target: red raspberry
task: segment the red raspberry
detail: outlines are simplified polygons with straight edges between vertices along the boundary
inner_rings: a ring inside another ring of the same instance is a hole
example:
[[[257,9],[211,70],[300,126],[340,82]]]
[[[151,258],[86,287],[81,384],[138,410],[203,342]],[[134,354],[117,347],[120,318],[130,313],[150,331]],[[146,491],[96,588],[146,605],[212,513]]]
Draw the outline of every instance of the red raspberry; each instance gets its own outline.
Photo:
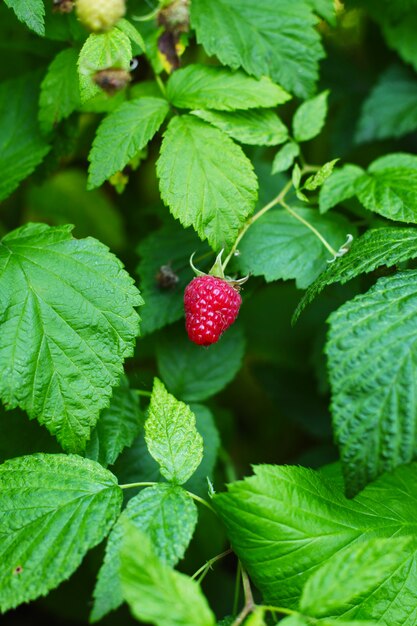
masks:
[[[241,303],[241,297],[237,290],[226,280],[209,275],[195,277],[187,286],[184,295],[184,302],[186,317],[186,329],[190,340],[199,345],[207,346],[217,342],[221,335],[236,319]]]

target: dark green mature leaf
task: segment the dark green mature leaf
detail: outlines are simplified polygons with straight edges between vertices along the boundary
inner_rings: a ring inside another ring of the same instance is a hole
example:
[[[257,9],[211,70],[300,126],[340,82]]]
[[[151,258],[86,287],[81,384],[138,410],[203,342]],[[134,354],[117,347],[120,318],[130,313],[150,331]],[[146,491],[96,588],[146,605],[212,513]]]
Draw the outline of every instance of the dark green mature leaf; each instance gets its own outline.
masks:
[[[49,132],[63,119],[67,118],[71,113],[79,107],[81,103],[80,96],[79,81],[77,67],[78,51],[73,48],[68,48],[58,53],[49,66],[46,75],[42,82],[39,103],[39,122],[41,127],[44,132]]]
[[[102,94],[100,87],[93,80],[94,74],[98,71],[111,68],[117,68],[129,70],[130,62],[132,55],[131,43],[129,37],[123,32],[117,28],[113,28],[108,32],[101,34],[91,34],[83,45],[79,56],[78,67],[80,86],[81,101],[85,102],[97,95]]]
[[[217,56],[221,62],[233,68],[243,67],[247,72],[257,77],[267,75],[286,89],[301,97],[308,97],[313,90],[318,71],[318,62],[324,55],[319,36],[315,28],[316,19],[307,2],[300,0],[290,3],[286,0],[263,0],[262,4],[254,0],[244,0],[239,3],[239,11],[236,11],[235,0],[193,0],[191,7],[191,23],[197,34],[197,41],[202,44],[208,54]]]
[[[169,481],[179,484],[186,482],[190,478],[201,462],[203,454],[203,440],[196,428],[195,416],[189,406],[175,399],[172,395],[168,393],[163,384],[155,378],[147,419],[145,423],[145,439],[150,453],[160,466],[161,475]]]
[[[307,290],[294,313],[294,321],[296,321],[303,310],[326,286],[338,282],[342,284],[361,274],[370,272],[383,265],[389,267],[417,257],[417,230],[413,228],[380,228],[367,230],[362,236],[354,240],[348,253],[337,259],[325,270]]]
[[[360,179],[364,174],[364,170],[356,165],[346,164],[341,168],[336,170],[332,174],[324,183],[320,191],[319,200],[320,213],[324,213],[338,204],[352,197],[356,194],[356,181]]]
[[[276,209],[268,212],[253,224],[239,245],[240,254],[238,261],[241,272],[264,276],[267,281],[295,279],[298,288],[305,288],[325,269],[327,260],[331,258],[328,251],[314,233],[304,224],[282,209]],[[346,235],[351,227],[345,218],[339,215],[320,216],[316,210],[297,208],[293,210],[304,220],[308,222],[337,250],[346,239]]]
[[[172,214],[186,227],[192,225],[202,239],[206,239],[215,250],[232,245],[241,227],[254,208],[257,197],[258,184],[252,165],[239,146],[223,133],[210,125],[189,115],[171,119],[163,140],[160,157],[157,163],[157,173],[160,180],[160,188],[162,199],[170,208]]]
[[[98,129],[89,157],[90,164],[89,169],[89,179],[88,188],[91,189],[100,185],[108,178],[125,167],[146,145],[150,141],[162,124],[169,110],[168,103],[161,98],[146,97],[124,103],[113,112],[104,118]]]
[[[98,462],[105,467],[112,465],[125,447],[130,446],[138,434],[144,419],[139,407],[137,395],[131,390],[127,379],[123,376],[120,384],[113,392],[109,407],[103,410],[87,444],[85,456]]]
[[[411,626],[416,619],[415,590],[417,574],[417,527],[415,515],[415,505],[417,478],[417,464],[399,467],[393,474],[386,474],[368,487],[353,500],[346,499],[336,483],[321,476],[313,470],[297,467],[259,466],[255,468],[255,476],[231,484],[227,493],[216,495],[213,500],[225,525],[234,550],[268,603],[296,608],[304,585],[312,574],[336,555],[348,552],[349,548],[370,539],[412,536],[413,544],[400,565],[397,555],[393,555],[391,572],[367,594],[351,604],[343,614],[343,620],[373,619],[389,626]],[[333,620],[325,619],[323,625]]]
[[[0,185],[0,202],[16,189],[20,182],[33,172],[36,167],[43,159],[50,149],[39,131],[37,115],[39,83],[37,74],[3,82],[0,86],[0,167],[1,174]]]
[[[365,174],[355,182],[355,190],[360,201],[368,210],[373,211],[389,219],[410,223],[417,223],[417,156],[403,153],[385,155],[379,158],[372,163]]]
[[[14,11],[18,19],[39,35],[43,36],[45,33],[45,27],[44,23],[45,9],[43,0],[5,0],[5,4]]]
[[[185,68],[178,70],[171,75],[167,84],[167,97],[175,107],[191,109],[197,108],[230,111],[237,109],[249,109],[261,107],[273,107],[288,100],[292,97],[278,85],[274,84],[269,78],[263,76],[259,81],[241,71],[233,72],[227,69],[200,65],[190,65]]]
[[[295,141],[307,141],[312,139],[320,133],[324,125],[327,113],[327,104],[328,90],[305,102],[297,109],[292,122]]]
[[[255,145],[277,145],[284,142],[288,139],[288,130],[275,113],[271,111],[258,109],[260,110],[225,112],[197,110],[191,113],[212,124],[224,132],[232,138],[244,144]]]
[[[151,542],[145,534],[130,524],[126,529],[121,554],[121,574],[123,594],[130,606],[134,616],[141,621],[151,623],[157,626],[215,626],[216,621],[198,584],[190,578],[171,569],[158,558],[152,546]]]
[[[177,327],[162,336],[157,348],[157,356],[158,368],[161,376],[171,393],[186,402],[196,402],[204,400],[217,393],[227,385],[235,376],[241,366],[245,348],[245,343],[242,329],[238,326],[233,326],[223,335],[218,343],[203,349],[190,341],[184,331],[179,335]]]
[[[0,349],[0,393],[3,400],[10,408],[19,406],[47,427],[68,451],[82,451],[102,408],[106,406],[123,370],[123,360],[132,354],[138,330],[139,317],[134,308],[142,303],[139,293],[118,259],[112,255],[104,245],[92,238],[77,240],[71,237],[71,226],[52,227],[42,224],[29,224],[7,234],[0,243],[0,318],[2,338]]]
[[[59,454],[55,455],[38,454],[10,460],[0,466],[0,532],[2,537],[0,551],[0,609],[4,611],[45,594],[70,576],[79,565],[87,550],[98,544],[107,534],[121,508],[122,494],[114,476],[95,462],[75,456]]]
[[[383,539],[379,538],[366,540],[334,555],[308,579],[301,596],[300,603],[300,612],[315,617],[330,617],[347,609],[353,604],[368,596],[375,588],[386,580],[396,568],[401,566],[412,548],[412,541],[410,537],[396,539],[390,538]]]
[[[355,136],[356,142],[360,143],[377,139],[383,139],[393,137],[400,137],[417,129],[417,80],[415,74],[400,66],[392,66],[381,75],[377,84],[372,90],[363,105]]]
[[[409,13],[402,15],[400,19],[393,19],[392,21],[384,20],[382,24],[383,32],[388,45],[396,51],[406,63],[410,63],[417,71],[417,43],[414,35],[417,27],[417,17],[414,7]]]
[[[190,282],[194,275],[189,263],[190,256],[195,252],[194,260],[199,264],[199,257],[207,254],[208,246],[200,241],[193,229],[185,229],[171,218],[169,222],[140,242],[137,251],[141,258],[136,270],[140,280],[140,287],[145,303],[142,313],[141,333],[147,334],[176,321],[184,315],[184,306],[183,299],[185,286]]]
[[[180,487],[161,483],[160,485],[147,488],[131,499],[113,529],[109,536],[103,564],[99,572],[96,586],[94,592],[94,604],[90,618],[93,622],[98,621],[108,613],[122,604],[123,598],[119,573],[120,569],[120,551],[125,533],[125,523],[128,519],[135,527],[141,530],[151,539],[154,550],[162,561],[173,567],[183,556],[193,534],[197,521],[197,509],[189,495]]]
[[[326,351],[328,355],[330,380],[332,391],[332,407],[335,438],[339,446],[348,492],[352,495],[384,471],[390,471],[398,465],[412,460],[417,454],[416,430],[417,426],[417,406],[416,402],[417,382],[415,362],[417,358],[415,343],[417,323],[417,271],[405,271],[394,276],[382,278],[366,293],[346,303],[329,317],[330,329]]]

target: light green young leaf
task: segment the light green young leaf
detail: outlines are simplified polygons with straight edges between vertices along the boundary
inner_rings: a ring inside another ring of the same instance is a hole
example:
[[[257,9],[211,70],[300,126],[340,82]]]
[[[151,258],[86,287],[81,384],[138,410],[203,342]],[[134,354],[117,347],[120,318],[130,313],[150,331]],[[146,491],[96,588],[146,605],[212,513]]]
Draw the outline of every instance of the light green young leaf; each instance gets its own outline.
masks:
[[[5,0],[5,4],[14,11],[17,17],[21,22],[25,23],[27,27],[39,35],[43,36],[45,32],[44,18],[45,14],[45,8],[43,0]]]
[[[142,314],[141,334],[148,334],[181,318],[184,313],[184,289],[194,276],[189,260],[194,251],[196,260],[209,251],[207,244],[202,243],[193,229],[185,229],[171,217],[168,223],[142,240],[138,246],[137,251],[141,259],[136,271],[140,281],[140,287],[145,303]],[[169,272],[171,277],[171,282],[160,284],[161,278]]]
[[[299,155],[300,151],[299,145],[297,143],[290,141],[283,146],[277,153],[274,158],[272,165],[272,174],[285,171],[291,167],[293,163],[295,158]]]
[[[160,190],[163,201],[169,206],[172,214],[186,227],[192,225],[202,239],[206,239],[216,251],[232,245],[241,227],[254,208],[257,199],[258,183],[251,163],[239,146],[223,133],[210,125],[190,115],[173,118],[170,122],[162,143],[161,154],[157,163],[157,173],[160,180]]]
[[[128,379],[123,376],[120,384],[113,392],[109,407],[103,410],[87,444],[85,456],[98,462],[105,467],[112,465],[125,447],[130,446],[138,434],[143,422],[143,417],[140,410],[137,396],[129,387]]]
[[[256,607],[252,613],[246,618],[245,622],[245,626],[268,626],[264,618],[265,614],[265,610],[261,607]]]
[[[315,28],[316,19],[307,3],[303,2],[290,3],[286,0],[265,0],[261,3],[250,0],[241,0],[237,12],[235,0],[194,0],[191,4],[191,23],[196,32],[198,43],[202,44],[208,54],[216,56],[222,63],[234,68],[243,67],[248,73],[258,77],[267,75],[286,89],[303,98],[308,97],[313,90],[318,73],[318,62],[324,55],[319,36]]]
[[[292,173],[292,183],[295,189],[298,190],[301,180],[301,171],[299,165],[296,163],[293,168]]]
[[[407,463],[417,456],[417,445],[414,433],[417,426],[417,411],[416,396],[417,392],[415,330],[417,319],[417,271],[405,271],[390,277],[382,278],[367,292],[346,303],[329,317],[330,328],[327,351],[332,392],[332,406],[334,434],[339,447],[349,494],[354,494],[384,471],[390,471],[401,463]]]
[[[258,276],[264,276],[267,281],[295,279],[298,288],[306,288],[327,266],[330,255],[328,251],[314,233],[306,226],[283,209],[276,209],[269,211],[255,222],[247,232],[239,245],[240,255],[237,260],[240,269],[243,274],[249,273]],[[294,208],[293,210],[313,227],[337,250],[346,241],[346,234],[351,231],[351,225],[342,215],[319,216],[317,210],[305,208]]]
[[[310,140],[317,136],[321,131],[324,125],[327,113],[327,100],[329,92],[327,90],[303,103],[297,110],[293,119],[293,129],[294,137],[297,141],[301,142]]]
[[[193,534],[197,521],[197,509],[189,495],[180,487],[163,483],[159,485],[145,489],[131,499],[110,534],[108,540],[103,564],[99,572],[94,594],[94,604],[90,617],[91,622],[97,622],[108,613],[121,605],[123,601],[120,577],[120,550],[124,539],[126,519],[135,527],[144,532],[151,541],[154,549],[161,561],[172,567],[182,558]]]
[[[98,129],[89,157],[90,164],[89,169],[89,179],[88,188],[91,189],[100,185],[108,178],[125,167],[129,161],[139,153],[153,137],[163,122],[169,110],[168,104],[164,99],[148,97],[126,102],[104,118]]]
[[[352,500],[346,499],[334,481],[327,480],[315,471],[299,467],[259,466],[255,468],[255,476],[229,485],[228,492],[214,496],[214,503],[225,525],[234,550],[263,596],[265,603],[297,609],[300,596],[305,583],[312,574],[337,554],[347,553],[348,549],[370,539],[412,536],[413,546],[404,554],[401,565],[397,556],[393,554],[391,571],[365,595],[350,604],[340,621],[371,620],[392,626],[403,626],[408,622],[412,624],[416,615],[414,592],[417,579],[417,525],[415,515],[415,505],[417,478],[417,463],[397,468],[393,474],[385,474]],[[325,619],[322,626],[333,620]],[[395,551],[395,540],[391,542]]]
[[[315,13],[316,13],[330,24],[333,26],[336,24],[335,4],[333,0],[307,0],[308,4],[310,4]]]
[[[28,224],[5,235],[0,244],[0,312],[2,341],[0,348],[0,396],[9,408],[19,406],[47,427],[67,451],[82,451],[102,408],[106,406],[123,370],[123,360],[132,354],[138,330],[139,317],[134,308],[142,303],[139,293],[118,259],[112,255],[104,245],[92,238],[77,240],[71,237],[71,226],[50,227],[44,224]]]
[[[39,122],[41,127],[44,132],[49,132],[63,119],[67,118],[71,113],[79,107],[81,102],[80,97],[79,81],[77,67],[78,51],[74,48],[68,48],[58,53],[49,66],[46,75],[42,82],[39,103]]]
[[[121,554],[121,575],[123,594],[129,604],[134,616],[141,621],[150,623],[156,626],[215,626],[216,621],[198,584],[190,578],[183,574],[171,569],[158,558],[147,535],[140,531],[130,523],[126,529]]]
[[[184,331],[180,335],[177,326],[162,336],[157,348],[157,361],[159,371],[164,382],[171,393],[185,402],[197,402],[205,400],[223,389],[235,376],[241,366],[245,348],[244,336],[240,327],[235,325],[224,334],[219,342],[203,350],[191,342]]]
[[[47,154],[50,148],[40,133],[38,125],[38,108],[39,78],[36,74],[2,82],[0,86],[0,169],[1,173],[0,186],[0,201],[10,195],[18,186],[20,182],[30,175]]]
[[[163,384],[155,377],[148,417],[145,423],[145,437],[149,452],[160,466],[161,474],[169,481],[179,484],[186,482],[192,475],[200,464],[203,456],[203,440],[196,428],[195,416],[187,405],[175,399],[172,395],[168,393]]]
[[[327,268],[307,290],[294,313],[294,321],[296,321],[303,310],[326,286],[338,282],[342,284],[361,274],[370,272],[383,265],[389,267],[417,257],[417,231],[413,228],[380,228],[367,230],[361,237],[353,240],[349,252],[337,259]]]
[[[391,66],[381,75],[377,84],[372,90],[363,105],[355,136],[355,142],[360,143],[377,139],[384,139],[392,137],[400,137],[416,130],[417,126],[417,82],[415,74],[401,66]]]
[[[324,164],[315,174],[310,176],[306,181],[302,187],[306,189],[312,191],[322,186],[325,181],[330,177],[333,171],[335,165],[339,160],[338,158]]]
[[[81,50],[78,61],[78,70],[79,76],[81,101],[84,102],[102,93],[100,87],[95,83],[93,79],[96,72],[104,69],[117,68],[129,70],[132,53],[131,43],[129,37],[123,32],[117,28],[113,28],[109,32],[101,34],[91,34],[84,44]]]
[[[54,455],[38,454],[12,459],[0,466],[0,531],[2,538],[0,550],[0,608],[3,612],[43,595],[69,577],[78,567],[87,551],[102,541],[119,513],[122,501],[122,493],[113,475],[95,462],[75,456],[59,454]]]
[[[249,109],[263,107],[273,107],[288,101],[291,97],[286,91],[265,76],[258,80],[240,71],[231,71],[225,68],[196,65],[190,65],[172,73],[167,84],[167,98],[175,107],[190,109],[197,108],[230,111],[237,109]]]
[[[304,587],[300,601],[300,612],[313,617],[329,617],[349,608],[349,606],[368,596],[375,588],[389,577],[396,567],[400,567],[407,558],[412,548],[412,541],[410,537],[384,539],[378,538],[355,544],[342,552],[337,553],[312,574]]]
[[[390,154],[379,158],[372,163],[365,174],[355,182],[356,193],[360,201],[368,210],[373,211],[389,219],[411,223],[417,223],[417,155],[399,153],[397,154]]]
[[[282,620],[279,622],[279,626],[310,626],[309,622],[307,620],[304,616],[296,614],[295,615],[291,615],[286,617]]]
[[[197,110],[190,112],[194,115],[212,124],[224,132],[232,138],[244,144],[253,145],[277,145],[284,142],[288,139],[288,132],[287,128],[273,111],[258,109],[260,110],[225,112]]]
[[[121,31],[128,36],[132,43],[136,44],[140,52],[146,52],[146,46],[142,36],[135,26],[130,22],[126,19],[123,18],[117,22],[116,28]],[[135,50],[134,56],[137,54]]]
[[[356,192],[355,183],[364,175],[364,170],[356,165],[346,164],[341,168],[334,171],[328,179],[324,183],[319,195],[319,204],[320,212],[324,213],[338,204],[354,196]]]

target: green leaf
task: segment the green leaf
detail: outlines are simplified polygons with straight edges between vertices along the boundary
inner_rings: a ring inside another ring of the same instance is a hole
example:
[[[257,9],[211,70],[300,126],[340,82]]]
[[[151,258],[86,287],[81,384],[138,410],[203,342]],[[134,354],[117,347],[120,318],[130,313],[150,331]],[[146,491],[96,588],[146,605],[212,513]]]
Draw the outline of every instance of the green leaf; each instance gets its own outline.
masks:
[[[189,264],[189,260],[194,251],[197,259],[208,252],[208,247],[199,240],[194,230],[190,229],[185,229],[171,218],[168,223],[142,240],[137,249],[141,259],[137,268],[137,273],[140,278],[140,287],[145,303],[142,312],[141,334],[145,335],[174,322],[181,318],[184,313],[184,289],[194,276],[193,272]],[[169,274],[170,280],[161,283],[161,279]]]
[[[304,616],[295,614],[296,615],[291,615],[285,618],[279,622],[279,626],[310,626],[310,624]]]
[[[5,4],[14,11],[17,17],[21,22],[25,23],[27,27],[39,35],[43,36],[45,33],[45,27],[44,23],[45,9],[43,0],[5,0]]]
[[[331,0],[307,0],[308,4],[310,4],[315,13],[316,13],[334,27],[336,24],[335,3]]]
[[[338,158],[324,164],[315,174],[310,176],[306,181],[302,187],[311,191],[316,189],[322,186],[325,181],[329,178],[333,171],[335,165],[339,160]]]
[[[245,349],[245,343],[242,329],[238,326],[233,326],[224,334],[219,342],[203,350],[198,346],[191,342],[184,331],[180,334],[177,327],[163,335],[157,346],[157,357],[158,369],[164,382],[171,393],[186,402],[198,402],[206,399],[222,390],[235,376],[241,367]]]
[[[85,456],[98,462],[105,467],[114,463],[124,448],[130,446],[138,434],[142,424],[143,418],[140,410],[137,395],[129,387],[128,380],[123,376],[120,385],[113,392],[109,407],[103,410],[87,444]]]
[[[58,53],[49,66],[46,75],[42,82],[39,103],[39,122],[41,127],[44,132],[49,132],[63,119],[67,118],[71,113],[79,107],[81,103],[77,67],[78,51],[73,48],[68,48]]]
[[[10,460],[0,466],[1,555],[0,578],[0,607],[3,612],[43,595],[69,577],[79,566],[87,550],[101,542],[108,532],[121,508],[122,494],[114,476],[95,462],[75,456],[59,454],[55,455],[37,454]]]
[[[413,314],[417,306],[417,271],[406,271],[387,278],[382,278],[366,293],[346,303],[329,317],[330,329],[327,347],[331,388],[334,432],[340,451],[348,493],[355,493],[384,471],[389,471],[401,463],[410,462],[417,454],[416,440],[413,433],[417,423],[415,359],[415,328],[417,317]]]
[[[342,552],[337,553],[331,558],[309,578],[303,590],[300,602],[300,611],[310,616],[317,617],[331,616],[355,603],[362,598],[366,598],[376,587],[384,582],[396,568],[401,566],[408,556],[412,547],[411,537],[405,537],[397,539],[368,539],[362,543],[356,544]]]
[[[2,147],[0,155],[0,169],[1,173],[0,186],[0,201],[7,197],[18,187],[19,183],[32,173],[48,152],[50,148],[39,131],[37,115],[38,89],[38,76],[34,74],[3,82],[0,86],[0,146]]]
[[[263,77],[259,80],[249,76],[241,71],[233,72],[227,69],[200,65],[190,65],[172,73],[167,84],[167,98],[175,107],[190,109],[197,108],[230,111],[237,109],[249,109],[261,107],[273,107],[289,100],[291,96],[278,85],[274,84],[269,78]]]
[[[288,138],[288,131],[286,127],[274,112],[267,110],[237,111],[231,112],[224,112],[197,110],[192,112],[192,114],[212,124],[224,132],[232,138],[244,144],[253,145],[276,145],[285,142]]]
[[[272,165],[272,174],[285,171],[291,167],[293,163],[295,158],[299,155],[300,151],[299,145],[294,142],[290,141],[283,146],[277,153],[274,158]]]
[[[91,34],[83,45],[79,56],[78,67],[80,86],[81,101],[85,102],[97,95],[102,94],[100,87],[95,83],[93,79],[96,72],[104,69],[115,68],[119,68],[128,71],[130,66],[130,61],[132,57],[132,50],[129,37],[123,32],[117,28],[113,28],[108,32],[101,34]]]
[[[381,75],[377,84],[371,91],[363,105],[355,136],[355,142],[361,143],[377,139],[396,138],[417,130],[417,81],[414,73],[401,66],[392,66]]]
[[[315,28],[316,19],[307,3],[303,2],[290,3],[286,0],[265,0],[261,3],[251,0],[241,0],[238,12],[234,0],[194,0],[191,4],[191,23],[196,32],[198,43],[202,44],[209,55],[216,55],[221,62],[233,68],[242,67],[250,74],[259,77],[266,75],[289,91],[303,98],[308,97],[313,90],[318,73],[318,62],[324,55],[319,36]]]
[[[207,407],[199,404],[192,404],[191,408],[195,416],[197,430],[203,438],[203,459],[191,477],[185,484],[185,488],[202,497],[207,495],[208,487],[207,478],[212,479],[220,442],[217,428],[212,414]],[[118,477],[120,483],[138,482],[154,482],[163,481],[158,465],[149,453],[145,442],[143,433],[141,433],[134,442],[130,448],[125,449],[112,469]]]
[[[327,90],[303,103],[297,110],[293,119],[293,129],[294,137],[297,141],[301,142],[310,140],[317,136],[321,131],[324,125],[327,113],[327,100],[329,92]]]
[[[388,45],[395,50],[406,63],[410,63],[417,71],[417,47],[415,38],[415,34],[417,26],[417,17],[415,13],[415,7],[412,7],[412,10],[399,18],[383,21],[382,26],[383,32]]]
[[[119,607],[123,603],[123,598],[119,573],[120,569],[120,550],[123,542],[127,520],[135,527],[144,532],[151,541],[154,549],[161,561],[172,567],[182,558],[193,534],[197,521],[197,509],[191,498],[181,487],[163,484],[142,490],[138,495],[131,499],[110,534],[108,539],[104,561],[98,575],[97,583],[94,592],[94,605],[89,619],[94,622],[98,621],[109,612]]]
[[[299,166],[296,162],[293,168],[291,176],[292,180],[292,183],[295,189],[298,190],[301,180],[301,171]]]
[[[102,408],[106,406],[123,370],[123,360],[133,353],[139,318],[134,308],[142,303],[139,293],[118,259],[112,255],[104,245],[92,238],[77,240],[71,237],[71,226],[52,227],[42,224],[29,224],[7,234],[0,243],[0,317],[2,340],[0,348],[0,395],[9,408],[20,406],[55,435],[65,449],[72,451],[82,451]]]
[[[415,516],[415,505],[417,478],[417,464],[399,467],[393,474],[386,474],[352,500],[346,499],[337,484],[314,471],[299,467],[259,466],[255,468],[255,476],[229,485],[228,492],[214,496],[214,503],[224,523],[233,548],[264,598],[265,603],[297,609],[300,595],[307,580],[320,567],[339,554],[348,555],[348,549],[374,538],[389,539],[396,537],[412,536],[413,545],[403,556],[403,562],[399,565],[399,556],[393,553],[391,572],[369,592],[351,604],[343,614],[342,620],[374,620],[392,626],[403,626],[415,612],[414,592],[417,576],[417,526]],[[395,551],[396,542],[392,540],[392,550]],[[332,620],[325,619],[322,626]]]
[[[145,437],[149,452],[159,465],[162,476],[168,480],[181,485],[190,478],[201,462],[203,454],[203,439],[196,429],[195,416],[189,407],[169,394],[161,382],[155,378],[149,409],[149,416],[145,423]]]
[[[408,154],[399,153],[397,154],[390,154],[379,158],[372,163],[365,174],[355,182],[356,193],[360,201],[368,210],[373,211],[389,219],[406,222],[417,223],[417,156]]]
[[[219,342],[203,350],[198,346],[190,341],[185,332],[179,333],[177,327],[162,336],[157,346],[157,355],[158,369],[164,382],[171,393],[185,402],[200,402],[209,398],[223,389],[232,381],[241,367],[245,349],[245,340],[240,325],[235,325],[224,334]]]
[[[338,204],[352,197],[356,194],[355,184],[364,175],[364,170],[356,165],[346,164],[341,168],[334,171],[328,179],[324,183],[320,191],[319,200],[320,213],[324,213]]]
[[[198,584],[190,578],[171,569],[159,560],[148,537],[132,525],[128,525],[126,531],[121,554],[121,574],[123,594],[130,606],[134,616],[142,622],[147,622],[160,626],[215,626],[216,621]]]
[[[98,129],[89,157],[90,164],[89,169],[89,181],[88,185],[90,189],[100,185],[111,176],[125,167],[146,145],[152,138],[160,127],[169,111],[168,103],[164,99],[148,97],[139,99],[124,103],[113,112],[104,118]]]
[[[241,149],[221,131],[190,115],[172,118],[165,133],[157,168],[162,199],[170,208],[172,214],[186,227],[192,225],[202,239],[206,239],[215,250],[231,246],[245,221],[252,212],[256,203],[258,186],[252,165]]]
[[[299,221],[283,209],[274,209],[269,211],[255,222],[247,232],[239,245],[240,254],[238,261],[241,272],[245,274],[250,273],[256,276],[264,276],[268,282],[280,279],[286,280],[295,279],[298,288],[306,288],[325,268],[330,256],[328,251],[314,233],[304,224]],[[316,209],[298,208],[292,209],[313,227],[337,250],[344,242],[351,226],[343,216],[339,215],[320,216]]]
[[[417,231],[413,228],[381,228],[367,230],[362,236],[354,240],[348,253],[337,259],[325,270],[307,290],[298,306],[294,316],[294,322],[303,310],[326,286],[337,282],[343,284],[347,282],[358,275],[371,272],[381,266],[391,267],[417,257]]]
[[[123,18],[117,22],[116,28],[121,31],[128,36],[132,43],[134,43],[139,50],[139,52],[146,52],[146,46],[142,36],[135,26],[130,22],[126,19]],[[133,54],[135,55],[138,53],[134,50]]]

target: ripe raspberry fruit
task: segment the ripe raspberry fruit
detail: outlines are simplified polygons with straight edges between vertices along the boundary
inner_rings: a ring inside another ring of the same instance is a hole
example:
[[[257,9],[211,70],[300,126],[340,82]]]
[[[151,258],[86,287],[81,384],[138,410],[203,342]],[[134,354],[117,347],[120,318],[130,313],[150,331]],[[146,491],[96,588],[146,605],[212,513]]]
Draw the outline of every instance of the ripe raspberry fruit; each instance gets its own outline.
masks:
[[[101,32],[109,30],[124,16],[126,9],[125,4],[125,0],[76,0],[76,9],[79,20],[90,30],[94,32]]]
[[[242,300],[238,290],[230,284],[227,280],[209,275],[202,275],[193,279],[186,288],[184,295],[184,303],[186,318],[186,329],[190,340],[199,345],[207,346],[217,342],[223,332],[236,320]]]

